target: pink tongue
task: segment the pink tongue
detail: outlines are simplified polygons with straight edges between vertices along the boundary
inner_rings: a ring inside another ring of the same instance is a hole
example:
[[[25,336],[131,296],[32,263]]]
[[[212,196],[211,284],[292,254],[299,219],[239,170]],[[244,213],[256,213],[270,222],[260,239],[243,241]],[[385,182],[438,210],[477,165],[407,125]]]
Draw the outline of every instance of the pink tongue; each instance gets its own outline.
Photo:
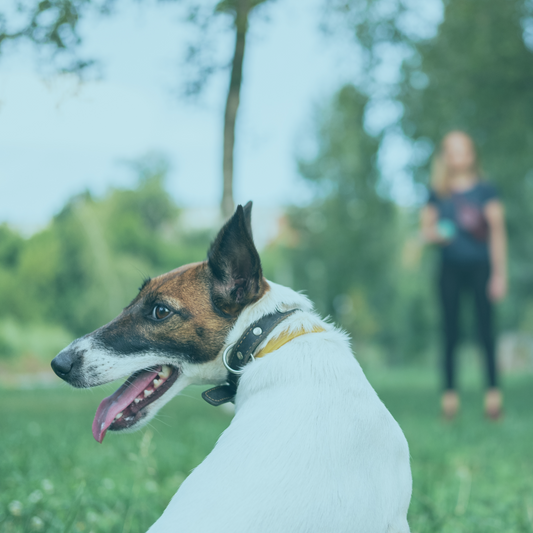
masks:
[[[110,396],[102,400],[96,412],[92,427],[92,432],[95,439],[100,443],[103,441],[107,429],[112,423],[116,415],[125,409],[153,380],[157,376],[158,372],[143,371],[132,382],[128,381],[121,386],[117,391]]]

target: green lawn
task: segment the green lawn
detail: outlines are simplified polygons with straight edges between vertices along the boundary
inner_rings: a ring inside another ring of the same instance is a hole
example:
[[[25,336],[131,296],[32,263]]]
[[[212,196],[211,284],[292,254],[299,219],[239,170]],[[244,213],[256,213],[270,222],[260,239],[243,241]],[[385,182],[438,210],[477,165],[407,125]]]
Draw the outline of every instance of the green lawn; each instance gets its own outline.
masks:
[[[25,531],[128,533],[144,532],[160,514],[188,472],[202,461],[230,420],[230,415],[201,401],[198,390],[190,391],[167,406],[149,428],[138,433],[120,436],[108,435],[101,446],[91,436],[91,422],[99,400],[111,389],[82,391],[62,387],[48,390],[0,390],[0,531],[4,533]],[[484,420],[481,407],[482,395],[472,383],[465,389],[462,415],[450,425],[440,421],[438,409],[438,393],[431,375],[404,371],[370,373],[369,378],[404,430],[410,445],[414,480],[414,489],[409,518],[413,533],[533,532],[533,376],[508,378],[506,385],[506,416],[502,422],[494,424]]]

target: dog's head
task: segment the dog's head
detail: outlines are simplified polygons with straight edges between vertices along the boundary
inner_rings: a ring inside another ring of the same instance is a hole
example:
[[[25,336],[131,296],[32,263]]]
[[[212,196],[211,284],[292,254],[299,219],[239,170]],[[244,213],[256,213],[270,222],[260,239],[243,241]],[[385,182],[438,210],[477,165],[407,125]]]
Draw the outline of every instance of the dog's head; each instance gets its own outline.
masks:
[[[193,383],[219,383],[225,381],[226,373],[220,357],[228,334],[244,307],[260,299],[268,286],[262,275],[260,259],[253,242],[251,227],[251,201],[244,208],[240,206],[215,239],[204,262],[186,265],[153,279],[146,280],[138,294],[119,316],[108,324],[73,342],[52,361],[52,367],[57,375],[71,385],[81,388],[97,386],[123,377],[130,376],[114,394],[103,400],[98,408],[93,424],[93,436],[101,443],[107,430],[120,431],[139,428],[150,420],[162,406],[186,386]]]

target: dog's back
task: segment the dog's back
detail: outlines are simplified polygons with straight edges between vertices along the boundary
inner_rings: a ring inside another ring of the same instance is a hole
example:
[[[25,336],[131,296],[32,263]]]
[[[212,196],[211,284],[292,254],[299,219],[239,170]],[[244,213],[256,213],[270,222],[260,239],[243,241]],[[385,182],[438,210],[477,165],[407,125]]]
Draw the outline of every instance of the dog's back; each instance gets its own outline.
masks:
[[[182,485],[161,518],[149,533],[192,532],[261,532],[284,531],[308,533],[317,532],[405,533],[409,531],[406,518],[411,492],[411,478],[407,443],[401,430],[368,382],[352,353],[345,335],[328,324],[319,321],[325,331],[301,336],[269,355],[248,365],[239,385],[235,417],[212,452]],[[290,328],[317,323],[318,317],[311,313],[298,313],[291,321]],[[278,292],[282,292],[286,299],[287,289],[271,284],[271,290],[262,305],[270,307]],[[301,306],[303,298],[290,290]]]

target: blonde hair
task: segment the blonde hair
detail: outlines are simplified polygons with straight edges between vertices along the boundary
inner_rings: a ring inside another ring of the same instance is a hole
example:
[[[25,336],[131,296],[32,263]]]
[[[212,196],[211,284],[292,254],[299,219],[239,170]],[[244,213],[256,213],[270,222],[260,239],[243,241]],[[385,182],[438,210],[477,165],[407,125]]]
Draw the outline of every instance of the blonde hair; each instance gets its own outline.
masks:
[[[451,174],[445,159],[445,142],[450,136],[460,134],[469,140],[471,144],[471,148],[474,155],[474,162],[472,166],[472,171],[481,179],[482,175],[482,171],[480,166],[474,141],[468,134],[460,130],[454,130],[445,135],[441,142],[438,150],[433,157],[431,167],[431,178],[430,180],[432,189],[441,197],[449,196],[451,193],[450,180],[451,182]]]

